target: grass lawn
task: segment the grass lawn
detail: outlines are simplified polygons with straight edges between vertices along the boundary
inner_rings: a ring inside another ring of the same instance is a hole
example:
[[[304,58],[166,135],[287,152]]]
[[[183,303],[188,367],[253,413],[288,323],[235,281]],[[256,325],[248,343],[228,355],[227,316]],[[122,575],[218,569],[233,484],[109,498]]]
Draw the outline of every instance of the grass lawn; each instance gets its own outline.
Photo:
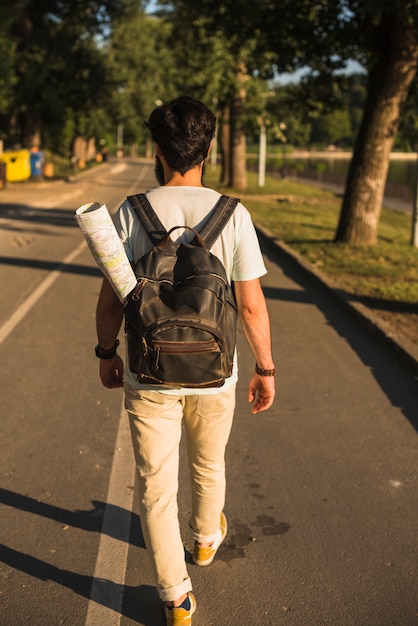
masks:
[[[260,189],[257,184],[257,174],[248,172],[248,188],[243,192],[224,187],[219,182],[219,173],[208,168],[205,177],[205,184],[222,192],[239,197],[251,213],[255,223],[264,226],[278,239],[286,243],[347,291],[361,297],[367,297],[418,305],[418,249],[410,246],[411,224],[411,215],[383,208],[379,224],[378,243],[374,246],[357,246],[350,244],[335,244],[333,240],[337,226],[342,199],[336,194],[305,183],[290,180],[267,177],[264,188]]]

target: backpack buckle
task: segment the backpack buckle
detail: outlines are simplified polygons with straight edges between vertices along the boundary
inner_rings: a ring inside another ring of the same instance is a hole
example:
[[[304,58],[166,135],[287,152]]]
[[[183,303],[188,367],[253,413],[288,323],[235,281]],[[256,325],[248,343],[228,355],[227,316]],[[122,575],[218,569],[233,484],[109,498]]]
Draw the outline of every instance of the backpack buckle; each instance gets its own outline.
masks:
[[[145,278],[142,278],[137,284],[137,285],[132,293],[131,299],[134,301],[138,301],[141,293],[144,287],[146,282],[147,282]]]

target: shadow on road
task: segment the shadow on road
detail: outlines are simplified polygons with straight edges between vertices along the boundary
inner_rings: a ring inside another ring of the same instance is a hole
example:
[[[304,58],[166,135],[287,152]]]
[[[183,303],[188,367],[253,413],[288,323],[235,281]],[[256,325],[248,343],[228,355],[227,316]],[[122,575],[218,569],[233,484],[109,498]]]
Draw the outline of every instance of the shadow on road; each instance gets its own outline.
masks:
[[[89,599],[91,598],[93,582],[100,591],[94,599],[110,609],[119,612],[118,598],[124,598],[124,603],[121,613],[132,620],[148,626],[163,626],[165,622],[163,617],[162,606],[154,587],[143,585],[136,587],[123,586],[112,581],[79,574],[45,562],[33,556],[0,544],[0,561],[16,570],[42,580],[48,580],[68,588],[80,595]],[[145,549],[139,518],[130,511],[102,502],[92,501],[92,509],[76,511],[67,510],[6,489],[0,489],[0,502],[4,505],[53,520],[59,523],[90,532],[101,532],[105,505],[113,519],[121,519],[121,524],[112,524],[112,538],[124,542],[124,537],[118,535],[118,528],[126,528],[128,522],[131,529],[129,541],[130,545]],[[124,522],[121,518],[130,518]]]
[[[417,382],[413,372],[401,360],[394,350],[376,335],[369,332],[350,314],[347,308],[342,306],[333,294],[302,267],[298,265],[283,252],[267,237],[263,233],[258,232],[264,255],[271,261],[279,265],[287,276],[301,287],[304,291],[268,287],[264,289],[266,297],[279,300],[312,304],[321,311],[331,326],[343,337],[372,373],[393,406],[399,407],[410,423],[418,430],[418,416],[416,404],[417,390]]]
[[[74,228],[78,227],[75,218],[75,213],[74,209],[44,208],[38,208],[20,204],[6,204],[0,204],[0,217],[11,222],[1,224],[1,229],[11,230],[15,230],[20,222],[29,222],[38,225],[50,225],[62,227],[70,227]]]
[[[49,261],[11,257],[0,256],[0,265],[9,265],[21,267],[26,267],[32,269],[40,269],[49,271],[53,271],[59,269],[60,272],[65,273],[77,274],[85,276],[102,277],[103,275],[101,271],[98,267],[93,267],[77,264],[61,264],[54,261]]]
[[[114,611],[120,612],[118,599],[123,596],[125,600],[121,613],[135,622],[148,626],[163,626],[165,622],[162,609],[162,605],[155,592],[155,588],[147,585],[141,585],[137,587],[128,587],[103,578],[99,580],[92,577],[56,567],[30,555],[17,551],[0,544],[0,560],[4,563],[29,575],[44,581],[51,581],[68,588],[85,598],[90,599],[93,582],[100,586],[100,592],[101,604]]]
[[[92,509],[88,510],[72,511],[39,501],[27,496],[6,489],[0,488],[0,503],[13,508],[47,518],[72,527],[92,532],[101,532],[104,512],[106,507],[113,519],[118,519],[122,523],[111,525],[112,534],[109,536],[120,541],[124,541],[123,534],[118,535],[118,528],[130,528],[134,531],[131,536],[135,539],[130,540],[130,544],[140,548],[146,549],[138,517],[129,511],[113,505],[98,501],[92,501]]]

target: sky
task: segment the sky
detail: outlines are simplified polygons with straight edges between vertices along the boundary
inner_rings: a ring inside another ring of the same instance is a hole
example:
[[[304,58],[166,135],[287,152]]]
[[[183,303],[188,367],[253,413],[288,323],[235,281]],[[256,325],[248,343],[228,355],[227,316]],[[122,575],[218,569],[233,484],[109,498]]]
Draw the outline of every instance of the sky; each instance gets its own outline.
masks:
[[[304,74],[308,73],[308,68],[302,68],[292,73],[284,73],[278,74],[275,78],[275,82],[282,85],[290,84],[294,84],[298,83]],[[349,60],[346,68],[345,73],[349,74],[358,73],[364,73],[364,67],[355,61]]]

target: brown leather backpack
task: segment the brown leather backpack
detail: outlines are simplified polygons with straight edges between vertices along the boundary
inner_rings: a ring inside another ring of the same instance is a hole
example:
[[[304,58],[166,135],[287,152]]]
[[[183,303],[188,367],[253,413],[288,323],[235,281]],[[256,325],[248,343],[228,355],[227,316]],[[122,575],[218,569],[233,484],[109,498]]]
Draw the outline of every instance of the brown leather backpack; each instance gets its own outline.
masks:
[[[236,341],[237,310],[233,289],[229,283],[222,262],[209,251],[231,216],[239,200],[226,196],[221,196],[200,232],[192,229],[195,235],[192,242],[176,244],[170,237],[171,233],[181,226],[175,226],[167,233],[144,194],[127,197],[153,244],[153,249],[139,259],[134,269],[138,282],[124,304],[125,328],[127,339],[129,367],[140,383],[165,386],[201,388],[222,386],[226,378],[231,375]]]

